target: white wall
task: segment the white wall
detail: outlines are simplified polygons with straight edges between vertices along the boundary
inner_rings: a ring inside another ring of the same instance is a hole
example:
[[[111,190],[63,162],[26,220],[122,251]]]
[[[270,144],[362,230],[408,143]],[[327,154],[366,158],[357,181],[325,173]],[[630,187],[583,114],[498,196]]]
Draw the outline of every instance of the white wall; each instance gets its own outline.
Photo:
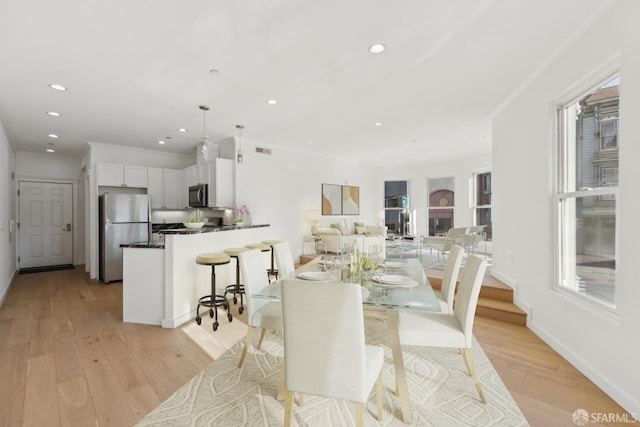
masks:
[[[11,233],[9,222],[16,219],[15,199],[16,189],[16,182],[12,175],[14,172],[14,152],[12,146],[10,145],[2,124],[0,121],[0,230],[0,301],[3,301],[6,295],[12,279],[16,271],[15,241],[16,237],[15,229]]]
[[[30,181],[37,180],[56,182],[67,182],[72,184],[73,188],[73,263],[77,265],[85,263],[85,249],[84,233],[85,224],[84,201],[84,185],[82,174],[80,158],[55,154],[18,151],[15,155],[15,161],[16,181],[26,180]]]
[[[382,204],[382,199],[376,197],[371,186],[372,174],[371,169],[354,163],[274,148],[271,155],[255,153],[255,146],[243,140],[244,163],[237,166],[237,204],[247,204],[251,214],[251,222],[256,223],[269,223],[273,234],[272,239],[289,241],[294,258],[302,252],[302,235],[310,233],[311,224],[307,216],[309,209],[321,210],[321,183],[360,186],[360,217],[374,223],[374,210]],[[260,143],[259,147],[269,147]]]
[[[427,216],[428,196],[428,190],[427,183],[428,179],[454,177],[455,194],[454,226],[469,226],[473,224],[472,211],[470,207],[472,186],[471,186],[473,174],[481,172],[491,171],[491,153],[487,152],[453,159],[445,162],[376,168],[374,176],[374,200],[378,203],[375,209],[383,209],[384,189],[384,181],[397,180],[410,180],[410,205],[415,213],[415,227],[412,231],[417,235],[428,235],[428,220]]]
[[[631,413],[640,414],[640,365],[637,361],[640,344],[638,329],[640,325],[640,289],[637,272],[637,255],[640,251],[637,228],[640,199],[637,195],[640,181],[640,144],[640,61],[637,42],[640,36],[637,18],[640,14],[640,2],[619,2],[614,10],[606,14],[600,22],[595,22],[543,71],[494,121],[493,131],[494,251],[492,273],[516,288],[516,301],[524,308],[530,308],[529,327]],[[554,288],[554,240],[555,106],[606,76],[606,72],[615,70],[617,64],[621,65],[620,168],[620,188],[618,208],[617,275],[618,308],[615,314]]]

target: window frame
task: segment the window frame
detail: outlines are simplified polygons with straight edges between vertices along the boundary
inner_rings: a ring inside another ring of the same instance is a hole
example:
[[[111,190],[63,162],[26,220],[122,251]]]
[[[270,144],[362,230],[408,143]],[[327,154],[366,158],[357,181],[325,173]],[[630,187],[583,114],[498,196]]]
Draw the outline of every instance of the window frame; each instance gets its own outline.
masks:
[[[456,204],[455,175],[445,176],[430,178],[432,177],[427,177],[426,182],[426,235],[430,236],[430,228],[431,210],[436,211],[442,211],[451,210],[452,214],[451,221],[451,228],[455,227]],[[446,180],[450,180],[451,188],[439,188],[434,191],[444,191],[442,190],[450,191],[453,195],[453,202],[451,205],[443,206],[431,206],[431,181],[435,181],[446,182]],[[434,237],[436,234],[434,228]]]
[[[404,210],[404,214],[408,217],[407,229],[404,234],[399,234],[395,231],[387,231],[399,236],[404,235],[411,232],[412,225],[411,210],[411,179],[385,179],[383,182],[383,209],[385,217],[384,220],[384,225],[387,225],[386,219],[387,215],[387,212],[398,212],[402,215]],[[386,182],[406,182],[406,206],[396,207],[387,207]],[[402,228],[402,223],[400,225]]]
[[[492,171],[489,167],[488,169],[483,169],[472,172],[471,183],[471,195],[470,193],[471,200],[470,204],[472,220],[472,224],[475,226],[481,225],[477,223],[477,213],[478,209],[491,209],[491,230],[493,225],[493,211],[492,207],[493,197],[493,178]],[[478,204],[477,196],[478,194],[478,175],[485,175],[488,174],[491,176],[491,190],[490,197],[491,203],[487,205]],[[487,241],[492,241],[492,232],[491,236],[487,235]]]
[[[564,101],[556,103],[554,116],[556,133],[555,149],[553,158],[555,165],[555,177],[553,201],[554,221],[554,248],[553,252],[554,266],[554,279],[552,285],[554,290],[586,307],[597,308],[599,313],[608,314],[607,318],[613,318],[618,315],[620,304],[619,275],[615,274],[614,285],[615,292],[612,304],[588,294],[579,292],[563,284],[564,265],[563,254],[563,218],[562,205],[566,200],[593,197],[604,200],[611,196],[615,202],[614,218],[616,219],[614,248],[617,262],[619,251],[619,180],[615,186],[606,186],[591,188],[577,188],[576,178],[575,174],[580,166],[576,155],[570,155],[571,148],[577,149],[574,144],[573,148],[568,135],[572,135],[575,144],[577,132],[569,128],[568,114],[575,114],[576,110],[570,111],[567,107],[576,104],[582,99],[616,78],[620,79],[620,71],[618,66],[615,71],[609,72],[605,77],[598,80],[594,79],[597,83],[589,86],[585,85],[582,90],[574,91],[577,95],[568,98]],[[616,146],[605,151],[619,150],[619,132],[620,108],[616,120]],[[597,144],[598,150],[602,151],[602,137],[600,131],[600,123],[598,123],[598,139]],[[576,233],[577,224],[575,217],[571,223],[572,233]],[[573,177],[568,169],[573,168]],[[618,266],[616,262],[616,273],[618,272]],[[566,190],[573,187],[572,191]]]

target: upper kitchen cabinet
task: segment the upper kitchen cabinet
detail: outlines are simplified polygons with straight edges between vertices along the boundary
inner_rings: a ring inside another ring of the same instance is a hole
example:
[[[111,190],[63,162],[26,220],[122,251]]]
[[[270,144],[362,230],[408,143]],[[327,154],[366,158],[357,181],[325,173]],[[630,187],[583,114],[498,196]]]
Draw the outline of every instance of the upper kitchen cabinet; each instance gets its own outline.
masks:
[[[181,203],[180,184],[181,178],[181,174],[179,170],[158,168],[148,168],[147,177],[148,175],[148,189],[147,193],[151,196],[151,209],[179,209],[184,207]]]
[[[203,176],[209,178],[203,183],[208,183],[208,203],[209,207],[229,208],[235,204],[235,188],[233,172],[233,159],[217,158],[212,161],[201,165]]]
[[[147,178],[147,167],[140,166],[109,163],[98,163],[96,171],[97,175],[97,182],[99,186],[132,187],[143,188],[147,188],[148,183]]]

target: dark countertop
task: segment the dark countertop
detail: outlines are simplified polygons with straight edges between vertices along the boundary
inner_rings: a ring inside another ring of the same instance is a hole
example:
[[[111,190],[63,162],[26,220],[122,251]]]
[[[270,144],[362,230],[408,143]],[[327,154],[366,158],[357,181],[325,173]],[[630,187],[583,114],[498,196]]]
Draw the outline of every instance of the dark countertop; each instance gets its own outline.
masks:
[[[238,225],[205,227],[197,229],[178,228],[158,229],[154,230],[154,232],[162,235],[173,234],[171,235],[180,234],[182,235],[197,234],[230,231],[254,228],[268,227],[271,224],[255,224],[249,225],[236,226]],[[164,235],[163,238],[154,240],[138,242],[134,242],[126,244],[121,244],[120,247],[125,248],[147,248],[164,249]]]
[[[236,225],[222,226],[213,226],[211,227],[207,226],[197,229],[190,229],[184,228],[172,229],[158,230],[157,233],[162,234],[196,234],[216,232],[229,231],[245,229],[267,227],[270,225],[268,224],[256,224],[252,225],[244,225],[240,226]]]

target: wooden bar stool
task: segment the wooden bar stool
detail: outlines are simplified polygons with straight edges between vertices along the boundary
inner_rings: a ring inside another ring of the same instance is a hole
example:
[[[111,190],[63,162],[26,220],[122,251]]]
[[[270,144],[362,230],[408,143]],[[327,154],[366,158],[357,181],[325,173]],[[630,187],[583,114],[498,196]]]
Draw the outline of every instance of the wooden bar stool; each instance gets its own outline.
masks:
[[[264,243],[253,243],[245,245],[245,248],[250,249],[258,249],[262,252],[267,252],[271,251],[271,247],[268,245]],[[270,273],[268,267],[266,271],[268,279],[270,278]]]
[[[267,274],[275,276],[276,280],[278,279],[278,271],[275,267],[274,260],[274,252],[273,245],[282,242],[278,240],[266,240],[261,243],[268,245],[269,245],[271,251],[270,258],[270,263],[271,267],[267,270]]]
[[[210,265],[212,270],[211,279],[211,294],[200,297],[197,309],[196,321],[199,326],[202,321],[199,310],[200,306],[209,307],[209,316],[213,318],[215,313],[215,320],[213,324],[213,331],[217,330],[219,325],[217,308],[220,307],[227,309],[227,317],[230,323],[232,320],[232,316],[229,310],[229,303],[223,295],[216,295],[216,286],[215,267],[218,265],[222,265],[230,263],[230,257],[228,254],[220,253],[204,253],[206,254],[201,254],[196,257],[196,263],[202,265]]]
[[[236,275],[235,284],[230,285],[226,287],[225,292],[225,298],[227,294],[233,294],[233,303],[237,305],[238,295],[240,296],[240,306],[238,311],[240,315],[244,312],[243,300],[243,296],[245,293],[244,285],[240,284],[240,266],[238,256],[240,253],[248,250],[250,250],[246,248],[229,248],[224,250],[224,253],[228,255],[236,260]]]

